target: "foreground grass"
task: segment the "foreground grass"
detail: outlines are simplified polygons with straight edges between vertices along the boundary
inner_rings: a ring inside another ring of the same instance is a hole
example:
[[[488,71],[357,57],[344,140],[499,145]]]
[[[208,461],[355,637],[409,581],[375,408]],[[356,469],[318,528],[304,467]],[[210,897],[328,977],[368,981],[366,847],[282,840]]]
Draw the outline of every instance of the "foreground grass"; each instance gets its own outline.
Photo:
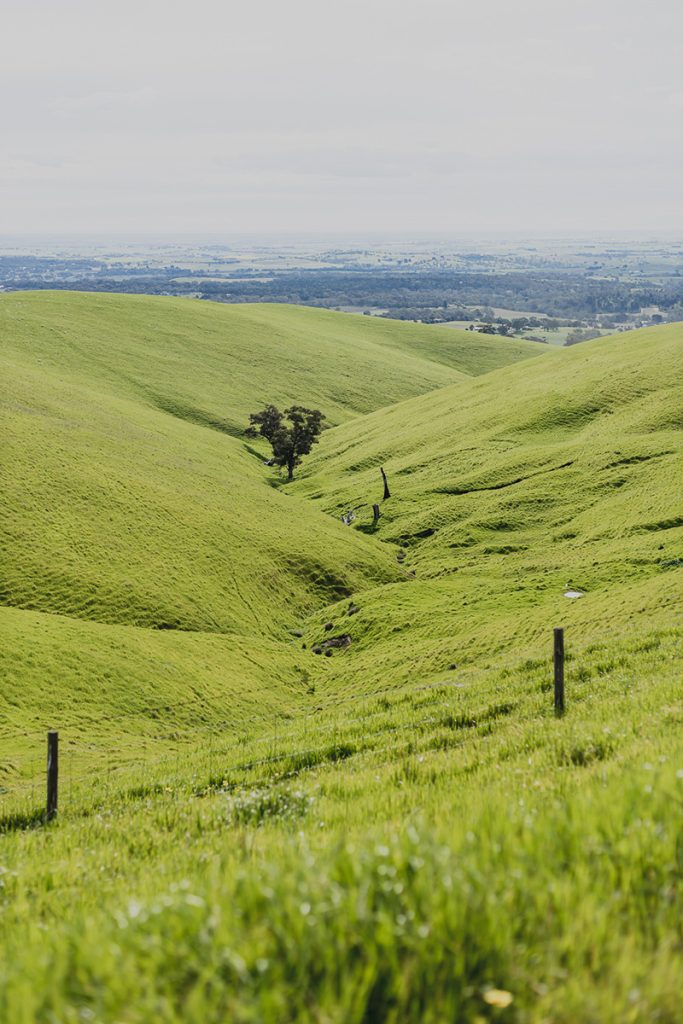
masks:
[[[66,797],[60,821],[51,827],[6,832],[1,845],[4,961],[0,973],[1,1018],[16,1021],[308,1021],[441,1020],[601,1021],[677,1020],[683,941],[680,924],[680,886],[683,873],[683,766],[680,631],[569,650],[567,716],[556,720],[551,709],[549,659],[523,660],[502,672],[463,674],[434,687],[413,686],[390,694],[344,703],[232,739],[218,732],[177,737],[179,753],[115,774],[81,783]]]
[[[221,1021],[472,1021],[485,1019],[577,1021],[680,1020],[680,814],[672,820],[671,807],[681,804],[681,782],[667,765],[652,771],[631,772],[590,792],[552,801],[533,793],[520,804],[507,794],[491,793],[483,812],[449,808],[458,825],[429,828],[418,818],[398,829],[379,828],[359,836],[336,834],[324,848],[291,829],[270,830],[268,855],[252,845],[249,829],[231,830],[224,808],[204,815],[156,802],[141,819],[106,814],[87,830],[42,844],[41,856],[57,857],[100,895],[75,908],[56,876],[51,910],[24,880],[8,880],[24,923],[8,930],[0,1000],[6,1020]],[[139,867],[143,855],[148,861],[143,878],[125,864],[131,856]],[[114,897],[103,879],[119,876]],[[169,849],[167,831],[184,839]],[[85,844],[76,856],[73,841]]]

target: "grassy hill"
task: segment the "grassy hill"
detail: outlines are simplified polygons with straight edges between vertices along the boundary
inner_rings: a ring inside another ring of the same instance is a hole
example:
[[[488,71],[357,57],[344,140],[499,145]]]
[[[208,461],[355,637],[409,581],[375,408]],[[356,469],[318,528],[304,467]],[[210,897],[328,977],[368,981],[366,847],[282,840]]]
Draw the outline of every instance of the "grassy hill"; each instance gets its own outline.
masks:
[[[552,626],[566,624],[585,637],[651,626],[653,621],[676,621],[683,551],[683,509],[681,504],[683,401],[683,328],[674,325],[588,343],[524,367],[510,367],[461,388],[448,387],[368,416],[326,435],[295,487],[330,512],[356,508],[356,528],[391,544],[402,569],[417,574],[408,587],[389,587],[367,596],[357,624],[359,648],[368,648],[371,661],[402,677],[442,672],[452,661],[459,664],[537,642]],[[385,467],[393,492],[373,533],[371,504],[381,498],[380,464]],[[574,602],[563,596],[569,587],[585,594]],[[355,673],[354,659],[344,664],[345,678]],[[362,678],[368,670],[359,653],[358,674]]]
[[[238,672],[247,692],[269,692],[267,703],[291,695],[308,671],[295,669],[289,647],[270,647],[265,658],[243,658],[236,637],[248,635],[253,643],[286,638],[313,611],[368,586],[402,578],[389,552],[271,485],[261,463],[265,449],[245,443],[243,432],[249,413],[268,400],[318,403],[333,422],[465,376],[444,365],[450,360],[478,373],[485,365],[539,351],[499,339],[445,338],[442,363],[415,353],[422,347],[436,357],[440,350],[430,329],[314,310],[272,306],[236,307],[181,300],[54,293],[19,293],[0,296],[3,450],[0,472],[3,496],[0,538],[0,627],[4,640],[7,720],[22,723],[47,678],[60,678],[61,686],[40,700],[40,716],[50,721],[53,708],[78,723],[84,706],[100,703],[107,714],[147,704],[177,697],[182,686],[212,692],[216,679]],[[95,628],[20,615],[20,609],[92,622]],[[196,657],[198,634],[224,634],[233,640],[202,641],[203,657]],[[109,685],[127,676],[133,687]],[[116,631],[101,626],[138,627]]]
[[[192,302],[63,294],[0,296],[3,414],[0,646],[0,946],[0,1020],[142,1022],[478,1022],[676,1021],[680,1015],[683,743],[680,589],[683,570],[681,327],[675,324],[518,361],[542,347],[509,348],[509,341],[286,307],[221,307]],[[266,399],[318,403],[333,423],[293,484],[285,487],[238,432],[249,411]],[[60,817],[50,828],[41,825],[45,728],[59,727],[62,747]],[[567,630],[567,713],[553,715],[551,641],[558,624]],[[393,489],[375,529],[370,508],[381,496],[380,465]],[[338,518],[351,507],[358,517],[350,528]]]
[[[241,432],[250,412],[266,403],[285,404],[298,400],[322,409],[332,424],[454,381],[545,352],[543,347],[530,342],[474,336],[465,332],[435,331],[425,326],[299,307],[275,305],[227,305],[182,299],[55,292],[5,294],[0,297],[0,340],[3,357],[71,384],[82,384],[230,433]]]

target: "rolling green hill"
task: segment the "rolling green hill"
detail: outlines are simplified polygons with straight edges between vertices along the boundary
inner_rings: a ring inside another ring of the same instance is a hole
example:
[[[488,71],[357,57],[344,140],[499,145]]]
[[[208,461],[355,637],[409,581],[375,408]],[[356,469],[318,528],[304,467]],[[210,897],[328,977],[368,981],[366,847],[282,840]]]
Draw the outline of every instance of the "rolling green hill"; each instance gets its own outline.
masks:
[[[3,294],[0,303],[0,341],[4,358],[72,385],[81,384],[232,433],[241,433],[250,411],[270,401],[280,405],[299,400],[323,409],[331,424],[460,379],[543,353],[543,345],[445,330],[436,332],[431,327],[300,307],[273,305],[224,305],[184,299],[49,292]]]
[[[197,651],[193,638],[166,639],[158,632],[213,633],[281,639],[312,611],[370,585],[401,579],[389,553],[372,541],[352,533],[292,495],[269,486],[260,451],[244,441],[248,413],[266,401],[319,403],[332,422],[465,376],[444,364],[457,363],[474,371],[539,351],[539,347],[448,333],[440,347],[431,329],[292,307],[241,307],[140,297],[16,293],[1,296],[3,458],[0,469],[3,497],[0,542],[0,601],[4,607],[50,613],[105,625],[140,627],[144,632],[103,632],[99,675],[88,658],[89,686],[105,698],[108,711],[123,692],[102,685],[118,660],[140,685],[170,659],[182,664],[180,685],[211,685],[217,674],[230,669],[230,644],[206,644],[207,655],[194,670],[181,650]],[[13,616],[2,622],[9,678],[19,691],[46,676],[58,676],[66,684],[54,698],[61,708],[66,695],[79,692],[83,666],[72,650],[95,643],[93,629],[74,640],[79,625]],[[261,665],[236,657],[244,680],[254,687],[295,679],[290,650],[281,648]],[[37,632],[27,673],[12,663],[17,654],[11,635],[32,626]],[[46,645],[48,652],[38,672],[33,667]]]
[[[683,574],[683,327],[672,325],[553,351],[470,334],[288,307],[226,307],[176,300],[43,293],[0,295],[2,520],[0,530],[0,1021],[45,1021],[351,1024],[461,1021],[560,1022],[677,1020],[680,1014],[683,741],[680,591]],[[284,485],[241,431],[249,412],[268,400],[320,405],[332,424],[292,485]],[[60,816],[42,826],[44,732],[58,726],[62,748]],[[551,641],[555,625],[567,629],[567,713],[553,715]],[[392,492],[373,527],[371,505],[381,499],[380,465],[386,467]],[[346,528],[339,515],[351,508],[357,520]]]
[[[448,387],[368,416],[326,435],[294,488],[332,513],[355,507],[359,530],[373,532],[371,505],[382,496],[378,466],[385,466],[393,490],[374,536],[392,545],[401,558],[400,567],[417,575],[409,587],[387,588],[367,596],[356,628],[372,662],[382,657],[384,671],[408,675],[442,672],[450,662],[464,662],[536,642],[554,624],[570,624],[586,636],[634,628],[677,619],[683,549],[682,464],[683,392],[683,328],[674,325],[588,343],[525,367],[510,367],[461,388]],[[567,587],[585,594],[575,601],[564,598]],[[366,675],[367,666],[359,655],[358,675]],[[354,668],[350,658],[343,674],[348,679]]]

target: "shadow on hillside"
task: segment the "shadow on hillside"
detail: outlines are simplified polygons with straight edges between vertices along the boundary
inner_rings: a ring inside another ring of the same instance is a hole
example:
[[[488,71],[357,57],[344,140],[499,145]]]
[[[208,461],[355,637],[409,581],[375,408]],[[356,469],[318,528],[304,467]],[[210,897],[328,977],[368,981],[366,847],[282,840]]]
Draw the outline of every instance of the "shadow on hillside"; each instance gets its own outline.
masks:
[[[215,416],[207,411],[180,402],[176,399],[168,399],[158,395],[151,395],[152,400],[158,409],[186,422],[205,427],[241,440],[244,435],[244,431],[227,420]]]

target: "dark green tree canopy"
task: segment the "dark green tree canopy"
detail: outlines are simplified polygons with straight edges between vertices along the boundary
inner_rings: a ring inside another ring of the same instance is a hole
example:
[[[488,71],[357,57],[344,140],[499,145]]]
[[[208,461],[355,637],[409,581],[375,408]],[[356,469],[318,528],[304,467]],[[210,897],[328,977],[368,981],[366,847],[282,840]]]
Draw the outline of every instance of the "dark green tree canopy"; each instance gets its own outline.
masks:
[[[289,481],[293,478],[294,468],[300,464],[302,456],[310,453],[313,444],[318,442],[324,416],[320,410],[312,410],[305,407],[296,405],[281,411],[271,404],[259,412],[250,414],[250,425],[247,429],[248,436],[255,436],[259,434],[267,439],[271,445],[273,453],[273,460],[278,466],[287,468]]]

